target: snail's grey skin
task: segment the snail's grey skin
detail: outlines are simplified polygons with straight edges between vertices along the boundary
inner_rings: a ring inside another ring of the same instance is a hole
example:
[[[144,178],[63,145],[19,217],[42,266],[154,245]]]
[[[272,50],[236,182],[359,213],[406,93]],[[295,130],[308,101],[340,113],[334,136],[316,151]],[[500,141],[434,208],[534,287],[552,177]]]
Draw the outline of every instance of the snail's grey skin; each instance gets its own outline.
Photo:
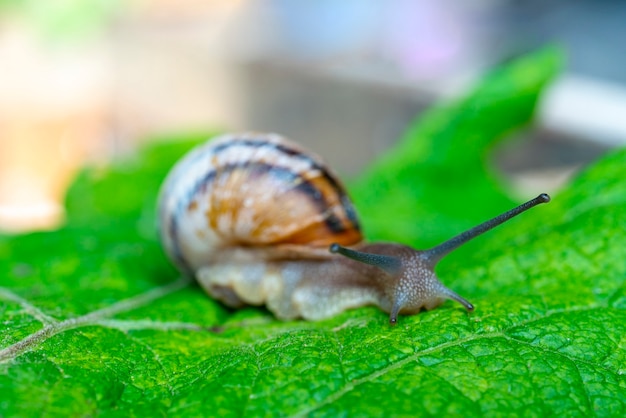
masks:
[[[363,243],[355,210],[339,180],[318,157],[276,134],[246,133],[222,136],[191,151],[172,170],[165,181],[159,200],[160,237],[168,255],[183,272],[194,276],[208,293],[228,306],[265,305],[280,319],[304,318],[310,320],[327,318],[347,309],[365,305],[376,305],[390,314],[390,324],[396,324],[398,314],[411,314],[438,306],[446,299],[456,300],[470,312],[474,309],[472,304],[443,285],[434,273],[435,264],[445,255],[464,243],[534,206],[549,201],[549,195],[543,194],[430,250],[420,251],[395,243]]]

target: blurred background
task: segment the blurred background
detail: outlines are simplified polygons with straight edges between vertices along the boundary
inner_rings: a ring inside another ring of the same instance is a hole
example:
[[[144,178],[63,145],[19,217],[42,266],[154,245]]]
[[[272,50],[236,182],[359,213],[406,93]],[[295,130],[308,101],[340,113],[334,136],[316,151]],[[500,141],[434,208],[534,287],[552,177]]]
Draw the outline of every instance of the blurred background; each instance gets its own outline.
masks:
[[[578,167],[626,140],[626,2],[615,0],[464,0],[398,0],[391,2],[369,0],[317,1],[257,0],[0,0],[0,230],[19,231],[55,227],[62,219],[62,199],[68,183],[82,164],[103,162],[131,153],[139,143],[151,139],[224,130],[255,130],[279,132],[315,150],[343,175],[354,175],[395,141],[414,117],[438,99],[460,96],[485,69],[514,56],[552,42],[562,45],[568,53],[568,68],[541,101],[538,125],[525,134],[532,140],[497,151],[496,163],[510,176],[519,194],[530,188],[553,191]]]

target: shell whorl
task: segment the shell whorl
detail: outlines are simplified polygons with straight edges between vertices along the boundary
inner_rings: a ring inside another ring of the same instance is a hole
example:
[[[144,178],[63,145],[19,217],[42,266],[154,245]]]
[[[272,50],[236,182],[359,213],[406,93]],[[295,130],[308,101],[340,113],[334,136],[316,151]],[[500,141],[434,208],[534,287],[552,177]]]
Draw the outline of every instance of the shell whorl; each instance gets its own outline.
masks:
[[[245,247],[259,247],[284,244],[325,247],[334,242],[347,245],[358,243],[362,238],[354,208],[338,179],[317,156],[276,134],[245,133],[221,136],[194,149],[175,165],[165,181],[159,199],[159,212],[162,240],[169,255],[180,267],[192,274],[201,266],[214,261],[211,257],[220,248]]]

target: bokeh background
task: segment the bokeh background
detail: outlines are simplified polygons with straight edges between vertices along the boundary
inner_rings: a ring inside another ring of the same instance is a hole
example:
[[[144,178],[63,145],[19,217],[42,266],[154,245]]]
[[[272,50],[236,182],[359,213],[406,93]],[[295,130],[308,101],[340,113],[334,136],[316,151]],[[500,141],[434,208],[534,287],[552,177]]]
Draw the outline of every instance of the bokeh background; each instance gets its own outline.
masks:
[[[556,189],[579,167],[626,140],[626,2],[617,0],[464,0],[398,0],[391,2],[371,0],[315,1],[257,0],[0,0],[0,230],[11,232],[56,227],[63,219],[62,201],[68,183],[83,164],[101,164],[130,154],[144,141],[180,138],[225,130],[255,130],[280,132],[315,150],[343,175],[352,176],[393,143],[413,118],[434,102],[460,96],[485,69],[550,42],[562,46],[568,57],[566,69],[540,102],[538,124],[519,134],[528,140],[510,142],[494,154],[494,161],[510,179],[516,194]]]

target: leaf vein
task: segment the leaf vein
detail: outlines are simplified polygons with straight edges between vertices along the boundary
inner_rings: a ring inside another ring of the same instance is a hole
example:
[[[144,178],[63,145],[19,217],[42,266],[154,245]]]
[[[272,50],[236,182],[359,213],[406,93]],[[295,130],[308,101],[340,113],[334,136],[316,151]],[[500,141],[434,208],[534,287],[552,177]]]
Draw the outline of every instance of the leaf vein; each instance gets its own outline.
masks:
[[[144,330],[149,329],[163,331],[181,330],[200,331],[207,331],[208,328],[194,323],[180,322],[167,322],[148,320],[127,320],[107,319],[103,319],[92,323],[95,325],[99,325],[104,327],[116,329],[121,331]]]
[[[138,344],[142,346],[151,353],[154,359],[160,368],[166,382],[165,384],[171,397],[173,397],[175,393],[168,375],[167,369],[164,365],[160,356],[152,347],[145,342],[130,335],[126,333],[126,337]]]
[[[294,415],[296,417],[305,416],[312,412],[336,401],[346,394],[354,389],[358,386],[373,380],[387,373],[400,368],[407,364],[416,360],[421,357],[446,348],[464,344],[464,343],[479,339],[496,337],[501,336],[500,332],[486,334],[474,335],[464,338],[446,342],[426,349],[382,368],[362,378],[353,380],[349,382],[341,389],[330,395],[321,402],[314,406],[299,412]]]
[[[622,377],[621,376],[618,371],[609,368],[598,363],[595,363],[585,359],[569,355],[541,344],[542,343],[535,343],[522,340],[503,334],[502,336],[507,340],[511,341],[544,351],[545,352],[553,354],[558,355],[571,362],[575,365],[577,363],[584,364],[595,369],[603,370],[608,373],[613,374],[618,377]]]
[[[5,348],[0,351],[0,363],[9,361],[29,350],[34,346],[59,333],[82,326],[97,324],[100,319],[104,318],[135,309],[183,288],[192,281],[188,278],[184,277],[164,286],[152,289],[142,294],[123,300],[104,308],[89,313],[79,317],[70,318],[66,320],[46,325],[40,330]]]
[[[536,322],[557,314],[574,311],[589,311],[601,308],[600,306],[595,306],[591,307],[569,307],[547,311],[544,315],[516,323],[499,331],[487,333],[470,335],[464,338],[446,342],[423,350],[382,368],[372,373],[361,378],[349,382],[342,388],[330,395],[322,401],[315,405],[294,414],[293,417],[300,417],[305,416],[329,404],[333,403],[360,385],[374,380],[379,377],[402,367],[408,363],[414,361],[423,356],[451,347],[460,346],[471,341],[501,337],[536,348],[548,351],[545,347],[516,339],[506,334],[511,329]],[[617,371],[608,369],[606,367],[583,360],[579,362],[585,363],[595,368],[600,368],[608,372],[618,375]],[[555,352],[573,361],[580,361],[577,358],[573,359],[562,353]]]
[[[5,288],[0,288],[0,298],[10,301],[14,302],[20,305],[25,312],[32,316],[41,323],[45,325],[51,324],[59,322],[59,321],[52,317],[46,314],[37,307],[29,302],[25,299],[18,295]]]

